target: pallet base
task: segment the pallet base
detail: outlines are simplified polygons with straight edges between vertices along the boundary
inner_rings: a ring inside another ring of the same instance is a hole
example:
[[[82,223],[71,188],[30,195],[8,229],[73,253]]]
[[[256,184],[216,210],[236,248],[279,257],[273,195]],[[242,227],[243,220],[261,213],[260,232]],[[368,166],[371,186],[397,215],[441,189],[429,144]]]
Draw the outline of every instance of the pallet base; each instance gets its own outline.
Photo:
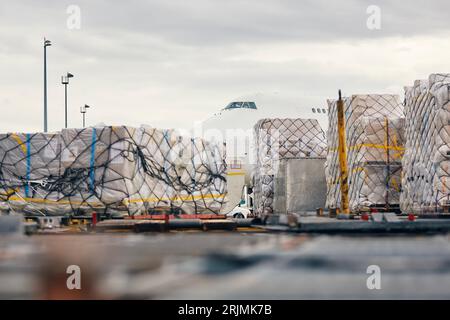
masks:
[[[312,233],[329,234],[360,233],[372,234],[375,233],[412,233],[416,234],[441,233],[450,233],[450,219],[424,219],[420,218],[414,221],[410,221],[406,218],[400,217],[396,217],[399,219],[393,219],[393,217],[382,219],[378,221],[350,220],[338,220],[326,217],[299,217],[296,226],[278,225],[268,225],[263,227],[268,231],[276,232]]]
[[[175,230],[201,230],[205,231],[216,230],[223,230],[232,231],[237,229],[238,225],[237,221],[222,219],[209,219],[205,220],[197,219],[176,219],[167,221],[163,220],[144,220],[125,219],[121,220],[107,220],[97,223],[93,229],[97,232],[115,232],[119,231],[134,232],[138,233],[143,232],[165,232]]]

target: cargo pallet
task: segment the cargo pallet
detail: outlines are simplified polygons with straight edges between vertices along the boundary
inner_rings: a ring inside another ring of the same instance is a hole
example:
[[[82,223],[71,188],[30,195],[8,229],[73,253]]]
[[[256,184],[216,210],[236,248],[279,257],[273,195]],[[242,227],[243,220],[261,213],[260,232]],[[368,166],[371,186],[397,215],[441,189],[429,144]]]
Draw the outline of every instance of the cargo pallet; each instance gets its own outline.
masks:
[[[32,223],[36,226],[35,231],[41,233],[55,233],[60,230],[60,233],[69,232],[70,227],[84,226],[82,229],[89,232],[138,232],[161,232],[191,230],[213,231],[212,230],[234,231],[238,229],[250,231],[264,231],[253,227],[252,226],[257,219],[227,219],[226,215],[208,214],[184,214],[178,215],[174,214],[142,215],[130,216],[113,218],[107,217],[102,217],[94,214],[91,216],[25,216],[24,219],[27,223]],[[46,223],[50,224],[55,221],[59,221],[48,229]]]
[[[160,214],[142,215],[138,215],[128,216],[124,217],[124,219],[129,220],[165,220],[170,219],[168,220],[179,219],[198,219],[202,220],[221,219],[226,219],[226,215],[216,214],[164,214],[158,213]]]
[[[379,213],[372,213],[370,217],[366,220],[358,218],[345,220],[340,220],[326,216],[318,216],[314,215],[302,216],[298,216],[288,219],[284,217],[278,219],[279,222],[283,220],[289,220],[288,224],[284,224],[277,223],[262,227],[267,231],[274,232],[304,233],[329,234],[346,234],[350,233],[363,234],[403,233],[420,234],[450,233],[450,219],[417,217],[412,215],[404,216],[400,216],[393,212]],[[274,217],[271,221],[277,221]]]
[[[397,214],[401,214],[401,210],[399,205],[397,204],[388,204],[390,205],[382,204],[374,204],[370,206],[367,211],[361,210],[360,209],[359,213],[363,213],[372,212],[370,213],[379,212],[384,213],[389,212],[393,212]]]
[[[450,214],[448,213],[424,213],[419,215],[421,217],[419,218],[434,219],[450,219]]]
[[[95,213],[91,215],[72,215],[74,216],[64,215],[59,216],[53,215],[45,215],[41,216],[33,215],[24,215],[24,219],[27,221],[34,221],[38,222],[42,221],[47,222],[51,222],[58,220],[62,225],[77,224],[89,224],[102,221],[117,220],[154,220],[193,219],[207,220],[220,219],[227,219],[226,215],[216,214],[183,214],[163,213],[159,212],[158,214],[138,215],[118,217]]]
[[[180,231],[188,230],[207,231],[219,230],[226,231],[235,231],[239,228],[251,228],[253,219],[241,219],[237,220],[223,219],[194,219],[184,218],[182,219],[171,219],[167,220],[147,219],[124,219],[116,220],[114,219],[101,221],[92,227],[91,231],[100,232],[110,232],[121,231],[141,233],[142,232],[157,232]]]
[[[399,214],[401,213],[400,205],[396,204],[391,204],[387,205],[383,203],[384,204],[373,204],[368,207],[364,209],[361,209],[353,213],[356,214],[364,213],[379,212],[395,212]],[[329,208],[328,210],[331,212],[335,213],[339,213],[340,209],[338,208]]]

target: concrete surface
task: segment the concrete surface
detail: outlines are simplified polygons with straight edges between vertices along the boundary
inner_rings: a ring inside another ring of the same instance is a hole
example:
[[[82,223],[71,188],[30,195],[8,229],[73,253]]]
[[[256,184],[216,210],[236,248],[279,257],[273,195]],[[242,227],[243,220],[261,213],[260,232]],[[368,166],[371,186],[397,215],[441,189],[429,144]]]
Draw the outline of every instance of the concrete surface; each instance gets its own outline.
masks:
[[[317,236],[251,233],[212,232],[174,232],[163,234],[133,235],[127,234],[71,235],[48,235],[0,237],[0,299],[26,298],[64,299],[125,298],[164,299],[373,299],[450,299],[450,239],[448,235],[427,236]],[[67,275],[66,268],[70,265],[79,265],[82,273],[82,291],[68,290],[66,286]],[[372,265],[380,266],[381,274],[381,290],[371,290],[367,289],[367,268]]]

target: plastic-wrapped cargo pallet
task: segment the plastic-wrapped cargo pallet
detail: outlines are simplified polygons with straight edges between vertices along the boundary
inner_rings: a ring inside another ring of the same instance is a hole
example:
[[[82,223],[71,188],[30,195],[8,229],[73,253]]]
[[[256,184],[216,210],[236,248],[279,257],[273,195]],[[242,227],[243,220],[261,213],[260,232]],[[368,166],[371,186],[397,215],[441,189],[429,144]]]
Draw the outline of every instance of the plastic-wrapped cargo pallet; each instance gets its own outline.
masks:
[[[52,190],[48,183],[54,177],[58,177],[60,173],[60,162],[57,157],[60,152],[60,138],[59,134],[47,133],[23,134],[19,133],[10,133],[6,134],[0,134],[0,201],[2,201],[1,209],[8,210],[10,205],[17,210],[24,212],[33,212],[38,207],[43,205],[47,202],[57,201],[59,198],[59,192]]]
[[[450,89],[450,74],[431,74],[427,80],[415,80],[413,87],[405,87],[406,141],[407,150],[403,159],[404,172],[402,181],[404,188],[401,198],[401,207],[404,212],[420,214],[425,213],[448,213],[450,205],[450,194],[449,190],[450,184],[450,121],[450,101],[449,97]]]
[[[50,134],[6,134],[0,136],[0,200],[3,201],[2,209],[8,208],[25,213],[62,215],[63,214],[81,214],[95,211],[99,213],[127,213],[132,215],[161,209],[176,210],[186,213],[219,213],[226,200],[225,157],[223,146],[212,144],[201,139],[180,136],[174,130],[161,130],[148,127],[103,126],[80,129],[65,129],[58,133]]]
[[[145,146],[142,150],[143,156],[147,165],[147,183],[150,187],[153,195],[146,203],[152,208],[172,206],[178,208],[187,213],[219,213],[226,202],[226,172],[225,145],[210,142],[200,138],[193,138],[179,135],[175,130],[162,130],[149,127],[142,127],[142,140],[141,145]]]
[[[355,212],[369,210],[370,207],[398,207],[401,188],[401,161],[404,150],[404,126],[403,107],[397,95],[382,94],[384,95],[354,95],[350,98],[343,98],[344,102],[345,136],[346,142],[349,191],[349,206],[351,211]],[[328,100],[329,113],[329,128],[327,133],[328,149],[326,166],[327,192],[327,208],[339,208],[341,204],[340,183],[340,172],[338,150],[337,105],[336,100]]]
[[[254,208],[256,215],[263,216],[273,213],[274,181],[276,177],[278,168],[279,160],[284,159],[317,158],[325,158],[327,146],[324,133],[320,125],[316,119],[292,119],[288,118],[282,119],[275,118],[273,119],[260,119],[254,127],[255,132],[256,160],[254,175]]]

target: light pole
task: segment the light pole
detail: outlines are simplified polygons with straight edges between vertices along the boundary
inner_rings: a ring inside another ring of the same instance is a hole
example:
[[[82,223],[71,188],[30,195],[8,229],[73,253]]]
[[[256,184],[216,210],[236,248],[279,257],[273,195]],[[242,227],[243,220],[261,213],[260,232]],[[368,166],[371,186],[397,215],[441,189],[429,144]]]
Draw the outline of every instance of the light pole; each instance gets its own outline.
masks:
[[[68,113],[67,94],[67,86],[69,83],[69,79],[74,77],[74,75],[68,72],[66,76],[62,76],[61,78],[61,82],[65,87],[65,128],[69,127],[68,126]]]
[[[51,46],[51,41],[44,38],[44,132],[47,132],[48,127],[47,122],[47,59],[46,55],[47,47],[50,46]]]
[[[85,116],[88,108],[90,108],[90,106],[85,104],[84,107],[80,107],[80,113],[82,113],[83,121],[83,128],[85,128]]]

